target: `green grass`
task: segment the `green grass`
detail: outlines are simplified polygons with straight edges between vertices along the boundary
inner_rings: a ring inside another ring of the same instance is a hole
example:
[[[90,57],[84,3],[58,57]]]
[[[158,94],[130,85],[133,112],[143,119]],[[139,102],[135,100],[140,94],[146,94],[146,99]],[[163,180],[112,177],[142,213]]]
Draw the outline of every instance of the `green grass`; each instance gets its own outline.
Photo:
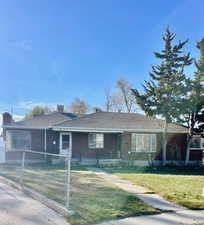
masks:
[[[71,207],[76,213],[68,218],[68,220],[72,225],[79,225],[92,224],[113,219],[131,216],[150,214],[159,213],[159,211],[147,205],[142,201],[135,197],[130,195],[112,184],[103,180],[103,179],[88,171],[83,167],[72,168],[71,185]],[[26,166],[24,179],[25,185],[58,202],[64,205],[65,193],[65,188],[64,184],[66,175],[63,166],[60,167],[56,166],[45,166],[40,165],[36,166]],[[20,168],[16,166],[8,166],[0,166],[0,174],[15,181],[19,181]]]
[[[202,191],[204,187],[204,169],[198,169],[192,168],[191,170],[186,168],[165,168],[161,169],[145,168],[119,169],[109,168],[108,171],[114,173],[121,178],[128,180],[136,184],[143,186],[148,189],[162,196],[166,199],[170,201],[188,208],[193,209],[204,209],[204,198],[202,195]]]

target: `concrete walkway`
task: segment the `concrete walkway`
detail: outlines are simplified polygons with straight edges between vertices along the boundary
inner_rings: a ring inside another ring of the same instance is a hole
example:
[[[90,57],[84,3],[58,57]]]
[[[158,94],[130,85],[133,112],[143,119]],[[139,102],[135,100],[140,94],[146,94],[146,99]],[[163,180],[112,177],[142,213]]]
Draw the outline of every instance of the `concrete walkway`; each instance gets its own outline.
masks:
[[[121,179],[115,175],[110,174],[101,169],[97,168],[93,168],[89,167],[88,170],[93,172],[104,179],[110,182],[111,182],[123,190],[131,194],[136,196],[142,200],[149,205],[150,205],[154,208],[159,209],[165,211],[172,211],[176,212],[180,210],[185,210],[186,208],[177,205],[166,200],[160,196],[156,194],[151,192],[143,187],[132,183],[132,182],[125,180]]]
[[[197,224],[204,223],[204,210],[193,211],[191,210],[185,210],[181,211],[172,213],[164,213],[156,215],[148,216],[129,217],[129,218],[122,219],[100,223],[100,225],[172,225],[191,224]]]
[[[0,182],[0,225],[69,225],[64,218],[55,212],[39,202],[23,194],[22,192],[15,189],[5,184]]]
[[[132,182],[121,179],[114,175],[108,173],[101,169],[89,167],[88,170],[91,171],[97,175],[110,182],[111,182],[123,190],[139,198],[149,205],[155,208],[166,211],[172,211],[156,215],[145,216],[131,217],[102,223],[99,225],[140,225],[144,224],[159,225],[178,225],[185,224],[204,223],[204,210],[189,210],[183,207],[167,201],[158,195],[153,193],[141,186],[133,184]]]

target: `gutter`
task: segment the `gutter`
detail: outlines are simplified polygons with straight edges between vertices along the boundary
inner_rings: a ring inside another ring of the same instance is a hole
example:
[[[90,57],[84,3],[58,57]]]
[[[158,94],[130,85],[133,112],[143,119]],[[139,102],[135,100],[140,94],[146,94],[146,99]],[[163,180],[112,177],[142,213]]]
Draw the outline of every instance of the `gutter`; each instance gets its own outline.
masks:
[[[136,132],[155,133],[162,133],[163,131],[163,129],[151,129],[153,130],[147,129],[122,129],[104,128],[97,128],[79,127],[81,128],[75,127],[56,127],[52,126],[44,127],[24,126],[19,126],[5,125],[1,127],[3,128],[12,129],[31,129],[40,130],[51,129],[54,131],[60,131],[79,132],[90,132],[113,133],[117,133],[132,132]],[[168,133],[177,133],[186,134],[189,132],[187,131],[178,131],[168,130],[167,134]]]
[[[64,131],[87,132],[95,132],[112,133],[116,133],[133,132],[143,132],[150,133],[148,132],[155,133],[162,133],[163,131],[163,129],[152,129],[154,130],[146,129],[121,129],[103,128],[91,128],[83,127],[79,128],[75,127],[52,127],[52,130],[57,131]],[[188,133],[188,131],[168,131],[168,133]]]
[[[32,126],[17,126],[7,125],[3,125],[2,128],[11,129],[33,129],[41,130],[44,129],[42,130],[47,129],[53,128],[51,126],[45,127],[38,126],[40,127]]]

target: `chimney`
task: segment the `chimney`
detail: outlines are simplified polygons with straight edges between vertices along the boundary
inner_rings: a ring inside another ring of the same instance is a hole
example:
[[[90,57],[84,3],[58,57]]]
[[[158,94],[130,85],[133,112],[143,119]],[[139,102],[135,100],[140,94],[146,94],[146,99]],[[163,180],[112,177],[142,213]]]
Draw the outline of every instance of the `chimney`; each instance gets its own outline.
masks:
[[[3,118],[2,125],[8,125],[12,123],[13,122],[12,115],[10,113],[6,112],[4,113],[3,114]]]
[[[99,107],[94,107],[93,110],[93,112],[97,113],[98,112],[103,112],[102,109],[98,108]]]
[[[3,118],[2,123],[3,127],[4,125],[8,125],[12,123],[13,122],[14,122],[12,118],[12,115],[10,113],[6,112],[5,113],[4,112],[2,116]],[[4,127],[3,129],[3,132],[2,133],[4,142],[6,139],[6,131]]]
[[[58,112],[62,112],[63,114],[64,110],[64,105],[57,105],[57,110]]]

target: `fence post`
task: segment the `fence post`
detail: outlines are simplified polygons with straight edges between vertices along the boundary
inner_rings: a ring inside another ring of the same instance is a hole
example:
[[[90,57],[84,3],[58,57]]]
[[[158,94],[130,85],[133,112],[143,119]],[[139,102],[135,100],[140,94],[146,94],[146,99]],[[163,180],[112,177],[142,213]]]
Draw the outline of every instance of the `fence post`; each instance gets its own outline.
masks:
[[[21,168],[21,172],[20,183],[23,188],[24,185],[24,173],[25,159],[25,153],[23,150],[22,161]]]
[[[67,210],[69,210],[70,204],[70,178],[71,162],[71,153],[69,153],[66,159],[67,161],[67,169],[66,184],[66,206]]]

